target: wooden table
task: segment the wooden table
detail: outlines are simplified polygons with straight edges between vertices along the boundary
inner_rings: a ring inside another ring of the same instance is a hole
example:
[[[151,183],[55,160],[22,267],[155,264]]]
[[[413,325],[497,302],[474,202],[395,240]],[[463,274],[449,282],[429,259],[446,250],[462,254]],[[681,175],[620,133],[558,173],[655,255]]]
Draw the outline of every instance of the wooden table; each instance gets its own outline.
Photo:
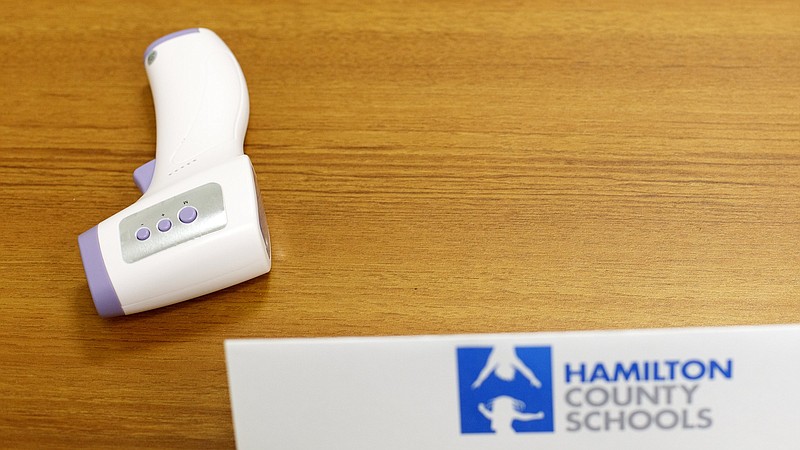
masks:
[[[226,338],[464,333],[782,323],[800,321],[800,2],[667,3],[471,2],[247,2],[227,6],[195,1],[133,3],[33,1],[4,3],[0,11],[0,171],[2,220],[0,258],[0,444],[4,448],[91,447],[218,448],[234,446],[223,347]],[[252,113],[245,148],[255,164],[275,246],[272,273],[192,302],[108,321],[94,313],[75,237],[138,198],[130,173],[153,156],[156,130],[151,95],[141,59],[145,46],[165,33],[198,25],[214,29],[237,55],[249,83]]]

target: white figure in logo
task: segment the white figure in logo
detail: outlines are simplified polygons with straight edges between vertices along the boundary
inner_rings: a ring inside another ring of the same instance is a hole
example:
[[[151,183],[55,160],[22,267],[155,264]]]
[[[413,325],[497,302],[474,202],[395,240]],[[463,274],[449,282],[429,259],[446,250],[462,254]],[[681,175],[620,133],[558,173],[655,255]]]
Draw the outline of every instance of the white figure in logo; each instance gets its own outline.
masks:
[[[541,388],[541,383],[532,370],[525,365],[518,357],[513,347],[498,345],[493,348],[485,365],[476,379],[472,384],[472,389],[476,389],[493,373],[500,379],[506,381],[512,381],[517,371],[523,375],[529,381],[531,385],[537,388]]]
[[[511,434],[516,433],[511,424],[516,420],[523,421],[539,420],[544,418],[544,412],[530,413],[521,412],[525,408],[525,404],[520,400],[507,396],[499,396],[488,401],[487,404],[481,403],[478,406],[479,411],[491,422],[491,430],[498,434]]]

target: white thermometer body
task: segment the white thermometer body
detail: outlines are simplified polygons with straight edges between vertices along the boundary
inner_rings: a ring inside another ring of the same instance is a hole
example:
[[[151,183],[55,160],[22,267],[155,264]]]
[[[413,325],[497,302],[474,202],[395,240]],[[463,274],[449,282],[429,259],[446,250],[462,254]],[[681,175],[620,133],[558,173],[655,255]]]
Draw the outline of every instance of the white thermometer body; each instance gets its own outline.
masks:
[[[98,312],[105,317],[131,314],[179,302],[209,293],[267,273],[272,268],[269,235],[252,164],[242,149],[249,116],[249,100],[246,82],[236,59],[221,39],[210,30],[198,28],[173,33],[156,40],[145,52],[145,65],[154,100],[157,128],[156,158],[134,171],[134,181],[143,193],[138,201],[79,236],[79,246],[90,290]]]

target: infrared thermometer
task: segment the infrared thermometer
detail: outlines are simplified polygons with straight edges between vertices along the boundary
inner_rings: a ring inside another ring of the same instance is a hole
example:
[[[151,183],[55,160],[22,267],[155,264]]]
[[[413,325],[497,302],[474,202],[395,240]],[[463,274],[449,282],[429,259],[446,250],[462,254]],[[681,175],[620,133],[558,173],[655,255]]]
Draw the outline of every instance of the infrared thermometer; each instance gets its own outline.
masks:
[[[236,58],[221,39],[209,29],[195,28],[172,33],[153,42],[144,53],[144,64],[150,84],[155,108],[157,130],[156,157],[134,171],[134,182],[143,194],[137,201],[79,236],[78,243],[91,294],[98,313],[105,317],[133,314],[194,298],[267,273],[271,267],[271,252],[268,228],[252,163],[242,149],[249,117],[249,98],[245,79]]]

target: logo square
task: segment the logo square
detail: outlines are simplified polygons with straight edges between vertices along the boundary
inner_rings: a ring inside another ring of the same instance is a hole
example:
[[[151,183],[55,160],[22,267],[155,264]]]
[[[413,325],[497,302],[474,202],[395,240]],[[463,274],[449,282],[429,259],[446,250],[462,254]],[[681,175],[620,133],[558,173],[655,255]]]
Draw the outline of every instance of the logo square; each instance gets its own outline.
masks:
[[[503,434],[542,432],[554,432],[551,346],[539,346],[514,347],[509,345],[497,345],[493,347],[462,347],[457,349],[457,355],[462,434],[490,433]]]

